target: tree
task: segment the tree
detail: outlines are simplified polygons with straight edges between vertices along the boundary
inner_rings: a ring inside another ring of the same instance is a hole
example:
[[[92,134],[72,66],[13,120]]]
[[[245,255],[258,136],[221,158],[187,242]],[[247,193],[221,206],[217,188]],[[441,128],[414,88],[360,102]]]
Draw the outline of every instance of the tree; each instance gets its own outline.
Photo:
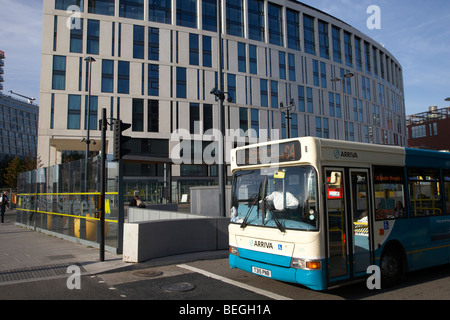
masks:
[[[23,166],[21,160],[17,157],[15,157],[8,165],[5,170],[5,173],[3,174],[4,182],[5,187],[13,188],[17,188],[17,181],[19,173],[23,172]]]

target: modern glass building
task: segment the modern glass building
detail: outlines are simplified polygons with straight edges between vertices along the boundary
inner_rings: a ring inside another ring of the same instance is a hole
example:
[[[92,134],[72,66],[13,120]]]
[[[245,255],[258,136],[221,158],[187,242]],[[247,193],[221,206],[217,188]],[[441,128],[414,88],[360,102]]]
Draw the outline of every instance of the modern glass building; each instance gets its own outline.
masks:
[[[27,158],[36,159],[37,147],[38,120],[39,114],[39,107],[21,100],[0,93],[0,158],[7,156],[14,157],[18,157],[22,159]]]
[[[146,189],[145,194],[157,202],[171,189],[174,202],[193,185],[213,185],[217,179],[217,168],[213,161],[207,161],[205,155],[216,157],[210,142],[215,138],[210,129],[218,129],[218,103],[211,93],[218,83],[217,2],[222,4],[223,81],[227,99],[224,104],[225,112],[226,146],[230,148],[240,143],[297,136],[313,136],[334,139],[406,146],[406,134],[402,67],[392,54],[378,43],[339,19],[297,1],[279,0],[44,0],[42,64],[38,152],[46,166],[60,162],[62,150],[85,150],[82,140],[86,135],[87,117],[90,117],[90,134],[98,143],[91,150],[100,149],[98,120],[101,108],[106,108],[109,119],[118,118],[133,125],[126,133],[134,137],[128,147],[133,150],[126,158],[124,169],[129,189]],[[180,144],[180,136],[184,139],[183,150],[177,154],[185,161],[173,163],[173,153]],[[90,113],[86,112],[90,77],[92,77]],[[90,76],[89,65],[84,59],[90,55],[94,60]],[[286,109],[290,104],[291,108],[287,120]]]
[[[4,66],[5,54],[4,52],[0,50],[0,94],[3,90],[3,86],[4,78],[3,76],[4,72]]]

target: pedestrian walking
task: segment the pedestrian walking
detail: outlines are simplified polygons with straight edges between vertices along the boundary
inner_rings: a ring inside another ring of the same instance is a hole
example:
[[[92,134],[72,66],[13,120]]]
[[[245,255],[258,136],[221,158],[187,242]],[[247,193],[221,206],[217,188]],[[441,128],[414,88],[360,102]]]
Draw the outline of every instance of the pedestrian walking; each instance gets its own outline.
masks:
[[[0,198],[0,203],[1,219],[1,223],[4,223],[4,217],[6,209],[6,206],[10,207],[9,201],[9,197],[8,199],[7,192],[5,191],[3,191],[3,193]]]

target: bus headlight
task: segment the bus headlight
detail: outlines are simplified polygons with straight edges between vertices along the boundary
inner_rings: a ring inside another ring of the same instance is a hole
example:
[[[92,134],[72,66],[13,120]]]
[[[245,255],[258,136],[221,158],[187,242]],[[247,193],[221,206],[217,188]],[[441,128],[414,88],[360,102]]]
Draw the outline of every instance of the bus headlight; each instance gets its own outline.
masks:
[[[231,246],[229,246],[229,253],[234,255],[239,256],[239,252],[237,247]]]
[[[309,270],[320,270],[321,268],[321,261],[319,260],[308,260],[300,258],[292,258],[291,265],[291,267],[300,269]]]

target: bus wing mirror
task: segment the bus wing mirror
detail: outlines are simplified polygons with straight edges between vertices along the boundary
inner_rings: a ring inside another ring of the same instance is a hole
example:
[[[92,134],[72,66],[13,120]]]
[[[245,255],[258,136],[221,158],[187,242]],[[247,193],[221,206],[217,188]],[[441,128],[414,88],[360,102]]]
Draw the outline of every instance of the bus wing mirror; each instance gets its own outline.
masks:
[[[334,172],[331,172],[330,180],[329,181],[329,185],[334,186],[340,186],[341,184],[341,172],[337,172],[333,171]]]

